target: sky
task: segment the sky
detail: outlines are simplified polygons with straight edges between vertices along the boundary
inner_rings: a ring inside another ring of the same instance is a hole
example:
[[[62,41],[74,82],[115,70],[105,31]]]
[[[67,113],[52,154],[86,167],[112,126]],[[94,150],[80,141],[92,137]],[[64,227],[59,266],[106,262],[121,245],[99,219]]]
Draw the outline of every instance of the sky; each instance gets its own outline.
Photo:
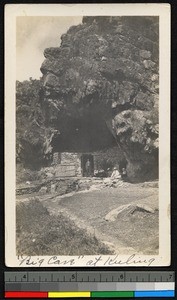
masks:
[[[31,77],[34,79],[38,79],[43,75],[40,71],[41,65],[45,58],[43,54],[45,48],[52,47],[60,47],[60,39],[61,35],[67,31],[71,26],[80,24],[82,21],[82,16],[76,17],[38,17],[34,17],[17,17],[16,26],[16,76],[19,81],[27,80]]]

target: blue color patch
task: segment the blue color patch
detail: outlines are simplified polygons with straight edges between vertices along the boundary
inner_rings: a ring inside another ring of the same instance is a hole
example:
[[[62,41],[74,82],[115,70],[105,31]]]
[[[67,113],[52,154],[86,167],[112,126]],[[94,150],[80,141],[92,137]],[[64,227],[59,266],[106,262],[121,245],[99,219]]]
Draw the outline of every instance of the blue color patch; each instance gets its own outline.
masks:
[[[162,291],[135,291],[134,297],[175,297],[175,291],[173,290],[166,290]]]

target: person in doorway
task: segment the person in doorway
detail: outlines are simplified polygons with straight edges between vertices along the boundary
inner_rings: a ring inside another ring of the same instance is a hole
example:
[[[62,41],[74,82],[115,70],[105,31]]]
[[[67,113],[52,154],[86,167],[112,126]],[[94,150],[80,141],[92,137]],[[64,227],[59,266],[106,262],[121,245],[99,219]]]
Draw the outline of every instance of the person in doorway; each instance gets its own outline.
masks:
[[[121,173],[122,180],[126,181],[127,177],[127,172],[125,168],[122,169],[122,175]]]
[[[91,176],[91,163],[89,159],[87,159],[85,166],[86,172],[86,176],[89,177]]]
[[[111,177],[113,179],[120,179],[121,177],[121,176],[117,168],[115,167],[114,167]]]

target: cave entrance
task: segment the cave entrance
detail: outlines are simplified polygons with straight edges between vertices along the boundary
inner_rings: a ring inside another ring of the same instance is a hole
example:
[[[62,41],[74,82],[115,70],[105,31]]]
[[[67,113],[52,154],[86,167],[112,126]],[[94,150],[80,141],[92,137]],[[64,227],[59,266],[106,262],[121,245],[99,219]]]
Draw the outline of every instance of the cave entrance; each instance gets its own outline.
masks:
[[[94,176],[94,158],[92,154],[82,154],[81,158],[81,162],[82,176],[85,177],[90,177]]]
[[[52,142],[52,147],[54,152],[61,153],[61,165],[76,164],[76,176],[90,177],[94,176],[94,170],[96,171],[104,168],[101,168],[101,164],[96,163],[99,159],[96,158],[100,156],[100,160],[109,160],[109,149],[114,149],[115,147],[118,149],[115,136],[114,135],[112,127],[112,122],[111,118],[107,120],[104,119],[104,116],[96,111],[92,111],[94,112],[86,114],[82,116],[63,115],[58,121],[59,134],[53,137]],[[101,157],[101,153],[107,151],[107,156],[103,154],[104,159]],[[87,167],[87,163],[88,159],[90,166]]]
[[[99,150],[116,146],[117,144],[114,136],[111,130],[112,123],[108,124],[99,114],[94,115],[90,115],[75,118],[70,116],[59,120],[58,127],[60,132],[59,135],[55,136],[52,141],[52,146],[55,152],[67,152],[86,153],[90,153]]]

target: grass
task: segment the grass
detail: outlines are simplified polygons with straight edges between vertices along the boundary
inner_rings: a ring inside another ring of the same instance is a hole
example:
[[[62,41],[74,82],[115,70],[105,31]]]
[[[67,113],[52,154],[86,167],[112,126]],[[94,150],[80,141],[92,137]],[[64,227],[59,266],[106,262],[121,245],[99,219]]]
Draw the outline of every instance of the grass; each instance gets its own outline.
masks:
[[[36,199],[26,201],[17,203],[16,214],[16,245],[17,255],[73,255],[106,254],[112,254],[110,250],[94,236],[89,235],[83,230],[77,227],[74,222],[62,215],[60,212],[58,216],[53,216],[49,214],[48,210],[44,208],[40,201]]]

